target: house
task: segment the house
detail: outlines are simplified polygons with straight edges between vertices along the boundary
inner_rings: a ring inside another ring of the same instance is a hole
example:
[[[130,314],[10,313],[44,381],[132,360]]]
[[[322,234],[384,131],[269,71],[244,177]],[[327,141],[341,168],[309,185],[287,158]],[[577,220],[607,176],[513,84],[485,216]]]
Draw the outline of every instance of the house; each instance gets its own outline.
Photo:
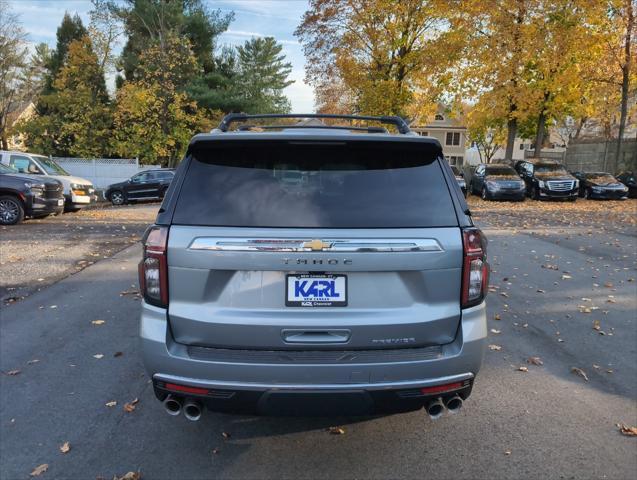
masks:
[[[20,133],[13,131],[13,127],[23,121],[25,121],[32,117],[35,113],[35,103],[28,101],[30,102],[16,103],[7,116],[7,124],[9,127],[9,135],[7,138],[8,150],[25,150],[24,140],[24,136]]]
[[[467,128],[462,120],[462,117],[454,117],[450,115],[449,109],[442,104],[438,104],[437,110],[434,116],[424,125],[414,125],[410,126],[411,130],[422,136],[434,137],[438,139],[443,149],[444,155],[451,165],[463,166],[465,162],[465,151],[467,140]]]

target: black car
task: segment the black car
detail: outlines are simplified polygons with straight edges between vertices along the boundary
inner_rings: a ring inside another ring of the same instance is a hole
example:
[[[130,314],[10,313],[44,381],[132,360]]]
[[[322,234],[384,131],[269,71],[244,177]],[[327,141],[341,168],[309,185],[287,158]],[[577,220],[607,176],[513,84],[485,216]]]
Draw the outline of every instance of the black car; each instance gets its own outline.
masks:
[[[64,208],[64,195],[62,183],[57,180],[19,174],[13,168],[0,164],[0,225],[12,225],[20,222],[26,217],[42,218],[48,215],[61,213]]]
[[[637,198],[637,176],[631,171],[625,171],[621,173],[615,177],[628,188],[628,198]]]
[[[465,197],[466,199],[467,195],[467,189],[466,182],[464,177],[464,173],[459,170],[456,166],[452,165],[451,168],[454,174],[455,178]]]
[[[523,201],[525,197],[525,184],[513,168],[504,164],[481,164],[476,167],[470,182],[470,189],[472,194],[480,195],[485,200],[489,200],[498,199]]]
[[[114,205],[121,205],[138,201],[151,200],[159,200],[163,199],[164,195],[174,176],[174,169],[157,169],[153,170],[146,170],[135,175],[126,181],[110,185],[104,192],[104,197]]]
[[[602,172],[577,172],[575,175],[578,179],[580,183],[579,192],[580,197],[595,199],[625,199],[628,195],[628,188],[610,173]]]
[[[565,169],[563,165],[559,163],[544,159],[529,159],[516,162],[515,169],[520,175],[525,182],[527,194],[536,200],[545,199],[566,199],[575,201],[579,193],[579,181]]]

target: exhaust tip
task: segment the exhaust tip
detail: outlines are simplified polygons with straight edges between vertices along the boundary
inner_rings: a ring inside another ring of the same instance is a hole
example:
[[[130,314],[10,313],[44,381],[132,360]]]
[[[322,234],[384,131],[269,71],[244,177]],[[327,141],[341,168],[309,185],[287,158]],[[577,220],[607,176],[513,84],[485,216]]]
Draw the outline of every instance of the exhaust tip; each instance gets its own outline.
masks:
[[[171,395],[169,395],[164,401],[163,403],[165,410],[168,414],[172,416],[176,416],[180,414],[182,409],[182,403],[180,399]]]
[[[450,413],[454,414],[459,412],[463,405],[463,401],[461,397],[457,395],[447,400],[446,405],[447,408]]]
[[[435,420],[441,417],[444,412],[444,406],[441,400],[437,399],[432,401],[426,406],[426,410],[431,419]]]
[[[202,412],[201,405],[199,402],[189,401],[184,405],[184,415],[188,420],[193,421],[197,421],[201,418]]]

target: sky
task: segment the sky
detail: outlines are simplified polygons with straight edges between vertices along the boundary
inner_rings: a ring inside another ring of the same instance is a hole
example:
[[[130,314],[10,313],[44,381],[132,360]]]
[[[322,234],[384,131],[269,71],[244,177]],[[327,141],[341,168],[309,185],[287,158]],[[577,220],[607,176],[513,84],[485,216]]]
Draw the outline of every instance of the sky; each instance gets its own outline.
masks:
[[[271,36],[283,45],[283,52],[293,68],[290,78],[294,83],[285,89],[285,93],[292,103],[292,111],[298,113],[314,112],[314,98],[312,88],[303,82],[305,60],[301,46],[293,34],[307,6],[307,0],[203,0],[211,9],[218,9],[225,13],[235,11],[235,18],[228,30],[219,39],[219,46],[224,44],[237,45],[252,37]],[[9,0],[13,12],[20,15],[20,20],[32,44],[44,42],[54,49],[56,41],[56,31],[61,22],[65,11],[72,13],[77,12],[87,26],[89,22],[88,13],[92,8],[90,0]],[[113,79],[109,78],[109,84],[113,85]]]

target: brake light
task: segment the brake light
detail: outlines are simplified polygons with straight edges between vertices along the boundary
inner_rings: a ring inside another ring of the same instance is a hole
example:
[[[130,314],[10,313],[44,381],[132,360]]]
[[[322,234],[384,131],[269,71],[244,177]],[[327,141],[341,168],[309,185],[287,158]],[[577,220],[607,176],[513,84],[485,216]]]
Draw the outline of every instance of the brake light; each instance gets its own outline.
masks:
[[[478,228],[468,228],[463,230],[463,258],[462,289],[461,304],[462,308],[467,308],[481,303],[486,295],[488,286],[489,268],[486,257],[486,238]]]
[[[143,258],[139,265],[139,274],[140,290],[146,302],[156,306],[166,308],[168,304],[167,254],[167,247],[168,227],[152,226],[146,233],[143,242]]]

